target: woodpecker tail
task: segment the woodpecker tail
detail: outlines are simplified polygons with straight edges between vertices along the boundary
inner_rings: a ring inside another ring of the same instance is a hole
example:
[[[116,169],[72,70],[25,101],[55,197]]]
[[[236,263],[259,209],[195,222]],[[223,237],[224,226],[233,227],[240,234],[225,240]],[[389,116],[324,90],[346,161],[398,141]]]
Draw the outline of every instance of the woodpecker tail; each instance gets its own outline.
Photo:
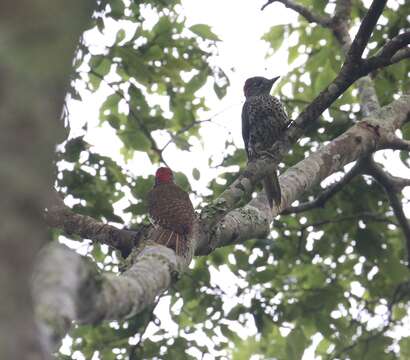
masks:
[[[269,204],[270,208],[274,207],[273,206],[273,201],[275,201],[277,207],[280,207],[281,201],[281,191],[276,171],[275,169],[272,174],[268,176],[264,177],[263,182],[264,191],[265,191]]]
[[[163,245],[174,250],[178,256],[184,256],[187,251],[187,239],[186,235],[178,233],[172,230],[160,227],[153,232],[152,237],[156,243]]]

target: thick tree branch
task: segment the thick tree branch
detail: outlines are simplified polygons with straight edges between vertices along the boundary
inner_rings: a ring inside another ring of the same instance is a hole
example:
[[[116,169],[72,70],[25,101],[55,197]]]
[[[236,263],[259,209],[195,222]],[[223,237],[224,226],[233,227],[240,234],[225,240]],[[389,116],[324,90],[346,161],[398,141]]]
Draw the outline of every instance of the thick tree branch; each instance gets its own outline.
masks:
[[[75,234],[84,239],[89,239],[95,242],[108,245],[120,251],[123,257],[126,257],[137,244],[139,237],[139,233],[135,231],[120,229],[110,225],[102,223],[88,216],[74,213],[71,209],[66,206],[60,196],[55,191],[47,209],[45,216],[47,224],[51,227],[59,228],[63,230],[69,235]]]
[[[298,213],[306,211],[315,208],[324,206],[326,202],[339,192],[357,175],[361,172],[362,168],[362,164],[360,159],[344,176],[341,180],[327,187],[318,197],[311,201],[306,202],[296,206],[292,206],[282,211],[281,214],[285,215],[294,213]]]
[[[106,320],[119,320],[128,318],[140,312],[155,301],[156,297],[169,287],[175,274],[179,271],[178,267],[179,262],[172,250],[162,246],[148,246],[139,254],[136,261],[121,275],[99,273],[95,265],[86,258],[77,254],[63,245],[53,242],[43,249],[39,257],[33,283],[33,289],[36,305],[36,313],[38,318],[42,320],[41,327],[43,333],[47,338],[46,340],[56,351],[61,340],[70,329],[73,320],[83,323],[90,323],[94,324]]]

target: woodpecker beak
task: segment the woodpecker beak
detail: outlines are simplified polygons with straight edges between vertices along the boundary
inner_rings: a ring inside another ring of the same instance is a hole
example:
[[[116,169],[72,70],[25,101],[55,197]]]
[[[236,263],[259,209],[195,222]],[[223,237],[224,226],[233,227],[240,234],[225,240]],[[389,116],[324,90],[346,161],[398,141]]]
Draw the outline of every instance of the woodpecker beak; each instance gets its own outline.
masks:
[[[272,85],[280,78],[280,76],[276,76],[278,77],[275,77],[270,80]]]

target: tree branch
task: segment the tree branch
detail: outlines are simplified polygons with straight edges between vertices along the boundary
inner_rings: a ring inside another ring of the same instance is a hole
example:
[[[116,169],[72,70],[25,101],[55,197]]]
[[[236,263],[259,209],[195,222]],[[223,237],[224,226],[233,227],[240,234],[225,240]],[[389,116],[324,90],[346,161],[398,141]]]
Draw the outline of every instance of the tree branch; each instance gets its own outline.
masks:
[[[334,15],[331,22],[330,27],[335,37],[341,45],[343,51],[346,55],[351,45],[351,40],[349,32],[349,25],[351,9],[352,5],[351,0],[337,0]]]
[[[363,52],[369,40],[375,26],[379,18],[380,17],[387,2],[387,0],[373,0],[373,1],[370,7],[362,21],[358,31],[347,54],[346,63],[354,65],[356,63],[361,60]]]
[[[137,244],[140,235],[138,231],[123,230],[107,224],[102,223],[88,216],[74,213],[71,209],[66,206],[58,193],[54,191],[45,213],[45,217],[47,224],[51,227],[60,228],[69,235],[75,234],[85,239],[89,239],[95,242],[108,245],[120,251],[124,259]]]
[[[340,191],[357,175],[361,172],[362,168],[362,164],[360,159],[344,176],[341,180],[329,186],[325,189],[322,192],[318,197],[311,201],[306,202],[296,206],[292,206],[282,211],[281,214],[284,215],[303,212],[311,209],[324,206],[326,202],[330,199]]]
[[[323,26],[327,26],[331,23],[331,18],[325,15],[323,16],[315,13],[311,10],[303,6],[292,0],[270,0],[261,7],[262,12],[266,7],[275,2],[282,3],[284,6],[293,10],[306,19],[309,23],[317,23]]]
[[[390,144],[387,144],[386,147],[387,148],[395,150],[399,150],[410,151],[410,141],[408,140],[402,139],[395,136],[391,141]]]
[[[371,70],[368,65],[364,66],[361,56],[370,37],[372,31],[377,22],[377,20],[381,14],[387,0],[374,0],[363,20],[356,36],[348,52],[344,63],[340,72],[328,87],[321,92],[302,112],[297,118],[294,123],[296,127],[305,128],[309,122],[313,122],[352,84],[361,77],[367,75]],[[292,140],[298,137],[301,131],[294,128],[290,136]]]
[[[371,116],[356,124],[344,133],[302,161],[286,170],[279,178],[282,194],[281,205],[283,209],[288,207],[304,193],[323,180],[349,163],[382,148],[387,140],[394,131],[402,126],[410,114],[410,95],[403,95],[402,97],[372,114]],[[198,246],[196,254],[201,255],[207,254],[217,247],[240,242],[245,240],[241,235],[241,227],[225,227],[224,221],[220,221],[215,227],[210,228],[202,224]],[[258,224],[259,234],[268,233],[269,223],[263,227],[264,222],[280,214],[280,209],[274,207],[270,217],[263,216],[258,219],[255,212],[241,224],[245,228],[249,226]],[[266,200],[263,192],[257,195],[249,205],[257,201],[261,204]],[[241,213],[241,209],[237,209],[225,215],[236,219]],[[261,166],[269,166],[268,161]],[[224,203],[222,200],[221,205],[222,212]],[[225,218],[222,215],[221,220]]]
[[[404,186],[410,186],[410,180],[394,177],[387,173],[377,164],[376,164],[372,158],[367,165],[367,173],[375,178],[384,189],[388,198],[394,214],[395,215],[402,230],[406,240],[407,256],[407,266],[410,267],[410,222],[406,217],[403,210],[403,206],[397,194]]]
[[[365,212],[361,212],[363,213],[359,213],[347,216],[338,217],[330,219],[326,219],[312,223],[305,224],[298,229],[300,230],[304,230],[310,227],[317,227],[325,225],[338,223],[348,221],[357,220],[357,221],[361,219],[384,223],[398,225],[395,222],[387,218],[383,215],[375,213]]]
[[[112,274],[101,274],[90,260],[76,253],[58,242],[52,242],[42,250],[39,256],[33,282],[33,290],[36,306],[35,310],[38,318],[41,319],[41,328],[52,348],[56,351],[61,340],[70,329],[73,320],[78,322],[95,324],[104,320],[120,320],[128,318],[140,312],[148,306],[154,303],[156,297],[169,287],[175,274],[178,270],[178,261],[174,251],[163,246],[149,246],[143,249],[131,266],[119,276]]]
[[[410,44],[410,31],[398,35],[389,41],[378,51],[376,55],[367,59],[363,61],[363,69],[368,72],[371,72],[383,67],[393,64],[410,56],[410,49],[406,46]],[[400,53],[399,50],[403,50]]]
[[[396,63],[400,61],[405,59],[410,58],[410,47],[408,46],[406,47],[401,49],[394,54],[391,59],[392,63]]]

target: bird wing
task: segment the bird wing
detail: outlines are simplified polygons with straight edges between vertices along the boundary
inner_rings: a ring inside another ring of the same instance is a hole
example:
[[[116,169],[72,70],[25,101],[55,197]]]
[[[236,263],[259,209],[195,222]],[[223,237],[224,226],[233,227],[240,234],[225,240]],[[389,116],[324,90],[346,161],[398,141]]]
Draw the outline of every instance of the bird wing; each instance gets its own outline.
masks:
[[[242,109],[242,136],[244,143],[246,152],[249,158],[248,149],[249,135],[250,131],[249,116],[249,106],[248,102],[245,101],[245,102]]]
[[[291,122],[288,116],[282,103],[279,99],[275,97],[271,97],[272,101],[272,109],[275,116],[275,120],[273,121],[277,121],[280,123],[281,127],[281,131],[285,131]]]

